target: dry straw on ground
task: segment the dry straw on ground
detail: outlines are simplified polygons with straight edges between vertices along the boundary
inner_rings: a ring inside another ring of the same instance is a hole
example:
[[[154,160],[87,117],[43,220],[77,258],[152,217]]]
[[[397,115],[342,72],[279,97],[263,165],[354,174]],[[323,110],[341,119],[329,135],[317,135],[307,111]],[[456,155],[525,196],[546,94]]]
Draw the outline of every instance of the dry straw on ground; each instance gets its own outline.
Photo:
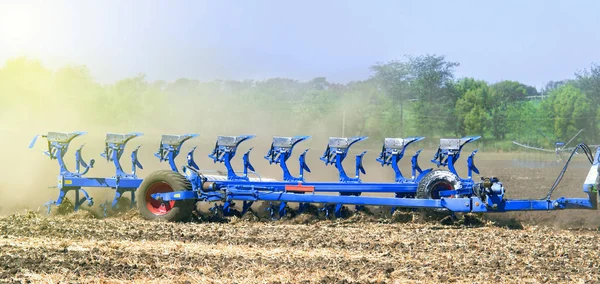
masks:
[[[293,223],[287,221],[265,222],[254,219],[236,218],[230,223],[205,222],[177,223],[147,222],[131,213],[105,219],[97,219],[87,214],[46,217],[33,213],[11,215],[0,219],[0,278],[9,281],[55,282],[60,281],[91,282],[182,282],[201,283],[205,282],[268,283],[355,283],[436,282],[556,282],[600,281],[599,241],[600,235],[596,230],[560,230],[527,226],[522,229],[511,229],[495,225],[491,222],[468,227],[460,224],[416,223],[400,216],[390,219],[379,219],[361,214],[342,220],[312,220]]]

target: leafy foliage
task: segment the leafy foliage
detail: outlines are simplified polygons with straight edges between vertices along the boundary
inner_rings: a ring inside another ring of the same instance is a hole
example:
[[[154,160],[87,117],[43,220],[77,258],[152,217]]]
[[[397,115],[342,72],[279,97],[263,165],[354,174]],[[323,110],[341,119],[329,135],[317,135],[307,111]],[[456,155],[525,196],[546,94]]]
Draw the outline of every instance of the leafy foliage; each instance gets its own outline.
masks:
[[[590,100],[578,89],[571,84],[560,87],[551,92],[549,100],[544,101],[544,110],[553,123],[553,130],[555,137],[562,140],[567,139],[575,134],[581,129],[590,128],[594,123],[594,118],[591,107]]]
[[[459,81],[456,87],[456,90],[460,97],[458,99],[456,103],[456,111],[457,115],[458,131],[460,135],[466,135],[470,133],[478,133],[482,134],[485,132],[485,128],[489,113],[490,89],[486,83],[482,81],[477,81],[471,78],[467,78]]]
[[[173,82],[149,81],[142,74],[105,85],[96,82],[86,66],[66,66],[54,71],[43,66],[39,61],[23,58],[9,60],[0,69],[0,111],[26,108],[47,118],[40,123],[69,127],[66,122],[75,121],[109,126],[116,131],[127,131],[158,128],[179,131],[196,130],[233,133],[252,131],[257,134],[280,135],[304,134],[338,136],[367,135],[373,143],[379,143],[383,137],[418,135],[437,137],[449,135],[482,135],[488,141],[522,140],[542,146],[547,142],[539,133],[549,133],[557,139],[567,140],[581,129],[586,129],[583,139],[596,144],[600,131],[600,66],[592,64],[590,69],[576,74],[576,79],[549,82],[540,93],[533,87],[514,81],[504,81],[491,84],[474,78],[455,78],[455,69],[459,64],[437,55],[424,55],[375,64],[371,68],[372,76],[364,81],[336,84],[321,76],[305,82],[284,78],[275,78],[259,81],[218,81],[204,82],[183,78]]]

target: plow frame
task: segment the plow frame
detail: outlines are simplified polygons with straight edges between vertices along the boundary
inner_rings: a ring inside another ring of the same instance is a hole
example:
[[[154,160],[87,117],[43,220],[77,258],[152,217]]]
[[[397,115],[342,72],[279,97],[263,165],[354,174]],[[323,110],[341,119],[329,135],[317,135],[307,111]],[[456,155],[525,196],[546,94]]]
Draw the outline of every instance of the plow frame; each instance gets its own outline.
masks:
[[[478,140],[480,136],[469,136],[457,139],[441,139],[438,149],[431,161],[456,181],[444,180],[446,187],[430,188],[427,183],[438,178],[439,169],[421,169],[417,160],[422,149],[417,150],[411,159],[411,177],[405,177],[398,165],[408,146],[424,139],[424,137],[386,138],[376,161],[382,165],[391,167],[395,177],[393,182],[363,182],[360,176],[366,174],[362,162],[367,150],[355,156],[354,176],[349,176],[342,163],[353,145],[368,138],[363,136],[346,138],[334,137],[329,139],[326,149],[320,159],[326,165],[334,165],[338,173],[338,182],[315,182],[305,181],[305,173],[311,173],[306,161],[307,148],[298,156],[299,172],[296,177],[290,172],[287,163],[297,145],[311,137],[307,136],[284,137],[275,136],[268,152],[264,157],[270,164],[278,164],[282,172],[282,181],[261,179],[250,162],[251,147],[242,157],[243,171],[234,170],[232,161],[240,144],[255,137],[254,135],[231,136],[219,136],[210,157],[215,162],[224,164],[227,176],[203,174],[194,160],[195,146],[187,155],[187,164],[178,169],[175,161],[185,142],[198,136],[197,134],[163,135],[156,156],[160,162],[168,162],[171,172],[187,180],[188,188],[177,188],[171,192],[151,193],[151,199],[161,202],[222,202],[211,209],[228,213],[238,200],[243,202],[242,215],[257,201],[267,201],[273,218],[278,211],[279,218],[285,216],[288,202],[300,203],[298,213],[302,213],[309,203],[323,204],[322,210],[340,217],[342,205],[355,205],[357,210],[364,206],[386,206],[392,208],[392,212],[397,208],[432,209],[444,209],[451,212],[493,212],[580,209],[597,209],[599,177],[600,147],[596,150],[589,173],[583,184],[583,190],[587,198],[551,198],[552,188],[546,198],[514,200],[505,198],[505,188],[497,178],[493,177],[473,181],[473,173],[479,174],[479,169],[475,166],[474,157],[478,150],[474,150],[467,158],[468,177],[459,177],[455,165],[464,146],[468,143]],[[44,152],[51,160],[56,160],[59,166],[57,186],[59,193],[57,200],[47,203],[48,211],[52,205],[60,205],[69,191],[75,191],[75,211],[86,202],[91,206],[94,201],[83,188],[109,188],[115,190],[112,207],[116,206],[121,196],[127,192],[131,192],[131,208],[136,204],[136,192],[144,181],[136,175],[138,170],[144,168],[138,159],[139,145],[131,153],[131,173],[125,172],[120,162],[126,146],[131,140],[144,134],[138,133],[119,134],[107,133],[102,157],[113,164],[116,175],[106,178],[86,177],[95,164],[93,159],[86,163],[82,155],[83,145],[75,151],[75,171],[70,171],[65,164],[64,157],[74,139],[87,133],[83,132],[62,133],[49,131],[49,134],[35,136],[30,145],[32,149],[39,137],[46,138],[48,150]],[[436,190],[436,197],[422,198],[422,192]],[[389,197],[363,196],[371,193],[394,193]],[[279,203],[279,210],[272,204]],[[250,178],[251,173],[259,178]]]
[[[89,206],[94,205],[94,200],[84,188],[109,188],[115,191],[110,208],[116,208],[119,201],[123,194],[129,192],[131,197],[130,208],[136,207],[136,191],[144,179],[137,177],[137,169],[144,169],[138,158],[138,152],[141,146],[137,146],[131,153],[131,173],[126,173],[121,164],[121,158],[125,151],[126,145],[132,140],[143,135],[142,133],[130,133],[126,134],[106,133],[104,149],[100,156],[113,164],[116,173],[111,177],[91,177],[85,176],[95,164],[95,160],[91,159],[89,163],[85,162],[82,156],[83,145],[75,152],[75,171],[70,171],[67,167],[64,157],[74,139],[86,134],[86,132],[73,132],[69,133],[57,132],[50,132],[44,135],[36,135],[28,147],[33,148],[40,137],[46,139],[48,150],[43,153],[52,160],[56,160],[59,166],[59,173],[56,187],[59,191],[58,198],[45,204],[49,214],[52,206],[60,206],[69,192],[74,191],[75,195],[74,210],[77,211],[85,202]],[[176,171],[175,159],[178,155],[183,142],[198,136],[194,134],[186,134],[184,135],[163,135],[158,151],[155,155],[161,161],[167,161],[172,170]],[[104,208],[106,216],[106,205],[100,204]]]
[[[278,159],[283,171],[284,180],[271,182],[245,180],[235,177],[224,180],[214,180],[209,176],[204,176],[196,170],[188,166],[184,166],[184,175],[193,185],[193,190],[155,194],[152,197],[158,200],[169,201],[190,199],[207,202],[222,201],[230,205],[237,201],[244,201],[243,214],[246,210],[247,205],[257,201],[280,202],[280,217],[285,215],[285,203],[292,202],[303,204],[312,203],[321,203],[324,207],[335,206],[335,214],[339,217],[341,205],[402,207],[406,208],[443,209],[453,212],[468,212],[485,213],[515,211],[555,210],[568,209],[597,209],[598,166],[600,149],[595,152],[593,165],[582,187],[588,198],[527,199],[519,200],[506,199],[504,185],[496,178],[483,179],[480,183],[472,180],[472,172],[480,173],[474,162],[474,156],[478,150],[473,151],[467,160],[468,177],[460,179],[461,188],[443,191],[439,199],[409,198],[400,198],[404,196],[413,196],[425,174],[431,173],[432,169],[420,170],[417,159],[420,149],[412,159],[413,176],[409,179],[404,177],[396,165],[404,153],[405,147],[399,147],[393,151],[393,145],[405,145],[422,140],[421,136],[404,139],[390,138],[385,140],[382,152],[377,160],[384,165],[390,165],[396,174],[396,181],[392,183],[370,183],[360,181],[359,174],[364,172],[362,165],[363,152],[356,157],[356,177],[348,177],[345,172],[341,163],[346,156],[348,150],[355,142],[364,140],[366,137],[348,138],[331,138],[326,150],[321,160],[328,164],[334,164],[339,172],[340,182],[306,182],[303,178],[291,176],[285,164],[295,144],[307,138],[288,137],[288,141],[298,141],[289,144],[289,148],[284,151],[287,157]],[[450,172],[457,175],[454,165],[464,145],[480,138],[475,135],[458,139],[442,139],[440,146],[432,161],[439,166],[448,166]],[[362,193],[395,193],[397,198],[383,197],[361,196]],[[229,147],[229,162],[235,154],[238,144]],[[301,170],[306,166],[303,158],[306,151],[300,156]],[[274,145],[267,157],[273,157]],[[226,169],[231,170],[231,163],[225,163]],[[339,195],[318,194],[320,193],[338,193]],[[244,163],[249,164],[245,157]]]

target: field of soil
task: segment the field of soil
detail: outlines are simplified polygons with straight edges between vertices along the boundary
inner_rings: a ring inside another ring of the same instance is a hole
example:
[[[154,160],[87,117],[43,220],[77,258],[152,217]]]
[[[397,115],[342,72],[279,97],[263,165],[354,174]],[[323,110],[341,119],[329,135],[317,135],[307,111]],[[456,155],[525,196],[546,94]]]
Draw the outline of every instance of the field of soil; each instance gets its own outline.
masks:
[[[98,218],[89,211],[46,216],[37,199],[55,196],[55,190],[41,186],[28,192],[29,185],[20,196],[35,196],[36,206],[31,202],[15,209],[6,207],[0,219],[0,281],[15,282],[113,282],[264,283],[355,283],[445,282],[600,282],[600,251],[600,212],[580,210],[549,212],[525,212],[479,216],[460,216],[459,221],[415,219],[411,213],[398,213],[392,217],[379,208],[371,208],[372,215],[363,212],[343,219],[329,220],[311,215],[302,215],[292,219],[273,221],[250,214],[241,218],[215,219],[200,216],[183,223],[163,223],[144,221],[134,209],[109,218]],[[482,153],[476,161],[484,176],[498,176],[507,189],[508,198],[543,198],[562,168],[561,164],[523,165],[515,162],[516,154]],[[553,196],[584,197],[581,187],[589,168],[583,157],[577,157]],[[368,173],[364,181],[393,180],[393,174],[389,168],[377,169],[378,165],[371,161],[365,165]],[[335,169],[322,170],[315,161],[309,180],[335,180]],[[56,174],[46,162],[43,166],[48,176],[30,182],[51,184]],[[281,174],[274,166],[270,171],[263,168],[257,170],[268,177]],[[461,175],[466,175],[462,163],[459,167]],[[96,198],[99,191],[92,192]]]
[[[600,236],[596,230],[560,230],[538,227],[512,229],[487,222],[473,226],[414,223],[403,218],[384,220],[357,215],[344,220],[330,221],[299,217],[293,221],[264,222],[233,218],[227,223],[212,222],[160,223],[141,220],[134,212],[102,220],[95,219],[86,212],[78,212],[67,216],[43,217],[33,213],[7,216],[0,219],[0,278],[6,281],[61,282],[132,282],[243,283],[385,283],[410,282],[551,282],[600,282]]]

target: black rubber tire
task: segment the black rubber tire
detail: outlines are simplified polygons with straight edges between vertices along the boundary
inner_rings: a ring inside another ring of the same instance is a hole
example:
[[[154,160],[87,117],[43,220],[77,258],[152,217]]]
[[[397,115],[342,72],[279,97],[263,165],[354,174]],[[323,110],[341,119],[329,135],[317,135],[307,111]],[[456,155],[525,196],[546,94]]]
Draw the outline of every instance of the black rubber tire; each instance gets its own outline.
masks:
[[[148,220],[155,220],[175,222],[184,220],[190,217],[196,203],[196,200],[177,200],[167,212],[163,214],[151,210],[152,206],[147,199],[149,190],[153,190],[157,186],[165,188],[170,188],[171,191],[192,191],[192,184],[181,174],[168,170],[162,170],[154,172],[145,178],[136,192],[137,207],[142,217]],[[161,204],[167,204],[165,201]]]
[[[423,199],[439,199],[438,191],[440,186],[451,190],[454,190],[460,187],[460,178],[451,172],[444,170],[435,170],[426,174],[421,180],[418,185],[416,194],[416,198]]]
[[[455,190],[461,186],[460,178],[456,175],[449,171],[445,170],[433,170],[425,175],[421,180],[418,185],[416,194],[416,198],[421,199],[440,199],[438,192],[443,188],[450,190]],[[421,211],[425,213],[446,213],[450,211],[444,207],[440,209],[422,209]]]

